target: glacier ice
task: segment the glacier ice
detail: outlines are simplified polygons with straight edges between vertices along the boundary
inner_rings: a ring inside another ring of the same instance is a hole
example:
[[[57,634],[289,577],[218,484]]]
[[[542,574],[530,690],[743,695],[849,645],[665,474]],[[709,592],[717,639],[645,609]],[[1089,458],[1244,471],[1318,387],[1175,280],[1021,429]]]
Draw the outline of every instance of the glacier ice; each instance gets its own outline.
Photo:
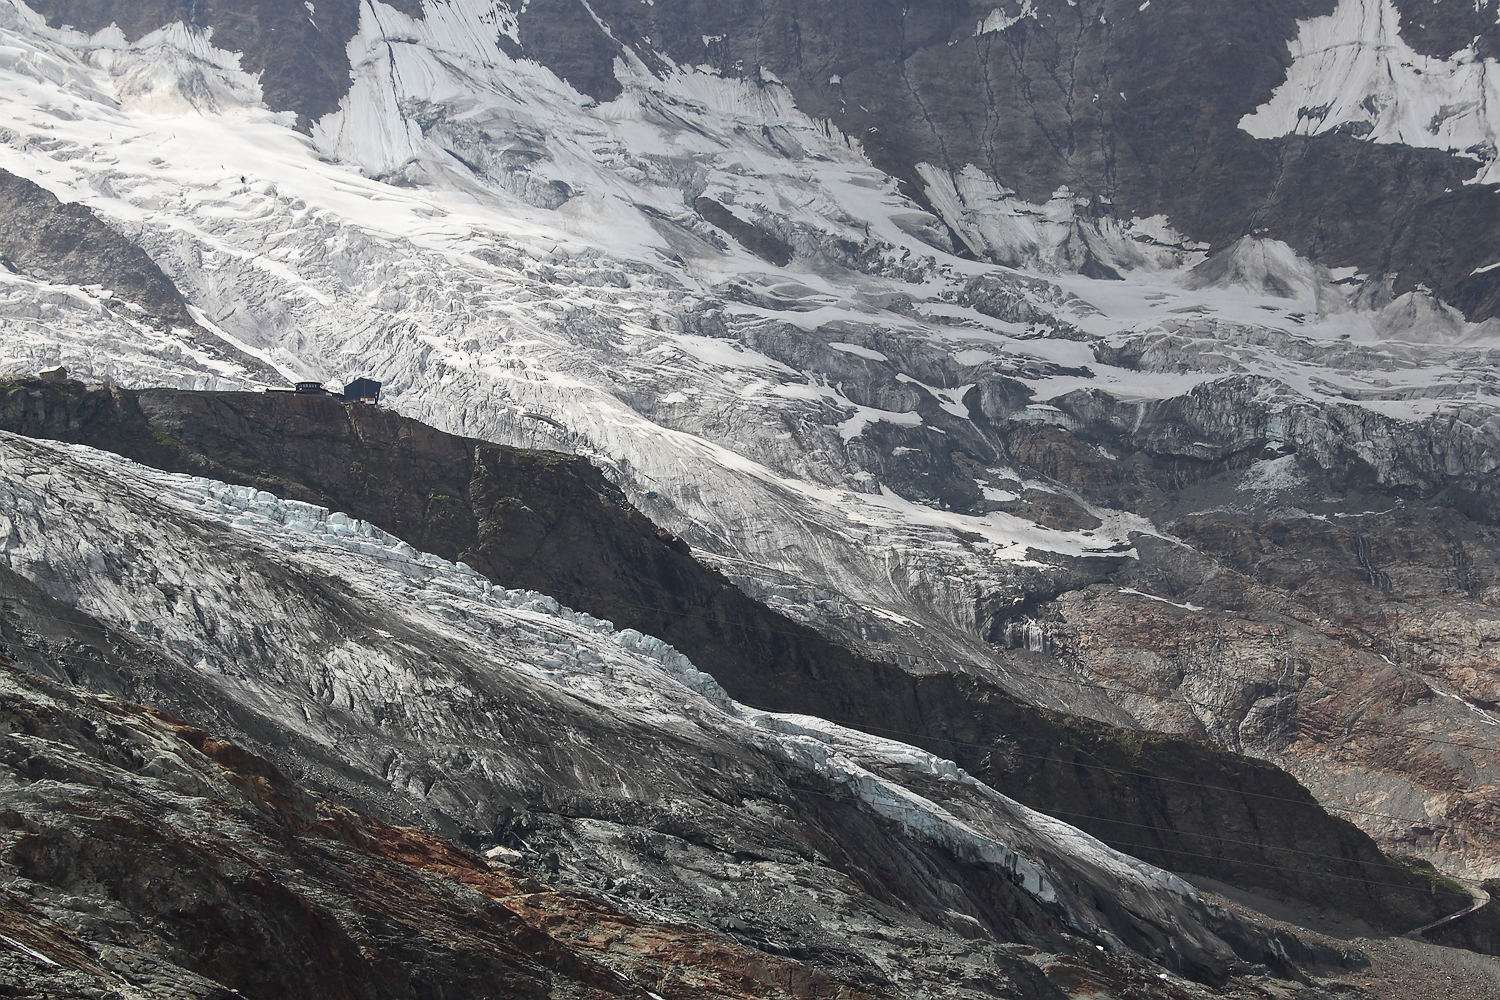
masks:
[[[956,441],[981,451],[988,440],[966,401],[1000,378],[1032,393],[1010,419],[1075,427],[1062,401],[1093,392],[1138,408],[1238,379],[1262,386],[1254,431],[1281,445],[1300,407],[1351,408],[1400,423],[1418,441],[1431,425],[1453,428],[1443,462],[1482,462],[1493,436],[1500,338],[1416,292],[1398,298],[1253,243],[1244,281],[1186,281],[1204,254],[1158,217],[1083,233],[1072,192],[1029,206],[972,168],[928,176],[940,220],[904,196],[848,136],[799,110],[784,85],[678,65],[659,78],[622,59],[619,97],[601,104],[498,44],[490,2],[427,3],[420,21],[371,0],[348,47],[356,78],[341,107],[304,134],[259,103],[259,84],[204,35],[173,27],[139,40],[50,29],[18,0],[0,2],[0,166],[92,210],[143,246],[184,292],[205,326],[298,379],[381,378],[389,406],[447,430],[509,444],[571,451],[594,459],[641,509],[752,594],[883,655],[988,672],[1012,690],[1058,708],[1066,701],[1027,677],[999,674],[978,632],[981,601],[1021,601],[1030,575],[1069,560],[1130,558],[1133,538],[1157,532],[1143,517],[1092,508],[1093,532],[1055,529],[992,508],[1005,492],[971,483],[972,508],[960,509],[912,485]],[[82,378],[193,388],[253,388],[254,378],[206,364],[183,339],[131,325],[127,312],[99,307],[104,292],[0,273],[0,369],[16,372],[63,364]],[[1124,266],[1123,281],[1096,281],[1061,269],[1043,279],[948,254],[934,234],[951,227],[991,248],[1020,247],[1032,267],[1080,247]],[[706,196],[796,251],[785,268],[766,263],[693,210]],[[1014,280],[1014,313],[977,307],[971,281]],[[1289,282],[1293,298],[1264,293],[1267,275]],[[1377,461],[1394,449],[1384,440],[1368,448]]]
[[[1419,54],[1400,36],[1401,14],[1393,0],[1340,0],[1332,14],[1300,22],[1298,35],[1289,45],[1292,62],[1287,77],[1267,103],[1240,121],[1244,131],[1261,138],[1340,132],[1371,141],[1450,150],[1474,156],[1482,165],[1470,183],[1494,183],[1500,180],[1497,170],[1497,111],[1500,95],[1496,61],[1471,45],[1444,58]]]
[[[1121,947],[1070,886],[1083,879],[1162,927],[1189,928],[1211,921],[1208,905],[1182,880],[1106,846],[1071,826],[1022,806],[930,752],[807,717],[754,711],[729,699],[710,676],[662,641],[568,609],[544,594],[496,587],[467,567],[424,553],[366,522],[243,486],[152,470],[108,453],[0,433],[0,555],[12,571],[190,671],[196,687],[253,708],[271,727],[310,739],[352,768],[459,821],[488,822],[482,791],[531,780],[525,747],[503,749],[504,734],[468,728],[519,683],[541,684],[557,701],[586,701],[607,723],[744,745],[825,777],[912,836],[934,841],[961,858],[1006,871],[1023,890],[1060,910],[1077,931]],[[397,761],[417,748],[482,761],[487,779],[459,786],[429,779],[418,783]],[[921,781],[935,781],[961,792],[962,816],[922,792]],[[626,796],[635,761],[602,760],[573,768],[604,767]],[[339,607],[360,609],[361,615],[339,616]]]

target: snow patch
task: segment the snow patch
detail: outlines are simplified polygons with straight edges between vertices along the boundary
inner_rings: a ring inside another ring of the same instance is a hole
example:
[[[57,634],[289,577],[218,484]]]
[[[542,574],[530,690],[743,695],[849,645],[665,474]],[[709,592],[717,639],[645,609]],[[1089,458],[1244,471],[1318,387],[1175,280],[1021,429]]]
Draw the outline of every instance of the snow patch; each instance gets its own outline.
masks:
[[[1258,138],[1343,132],[1369,141],[1459,151],[1480,160],[1484,164],[1471,183],[1500,183],[1500,167],[1496,166],[1497,126],[1500,122],[1500,77],[1494,58],[1481,57],[1472,44],[1446,59],[1418,54],[1400,35],[1400,12],[1392,0],[1340,0],[1333,14],[1301,22],[1298,36],[1288,44],[1292,60],[1286,81],[1275,90],[1269,102],[1241,120],[1240,128]]]
[[[1280,493],[1296,490],[1306,483],[1306,477],[1299,469],[1297,455],[1286,455],[1279,458],[1258,461],[1249,467],[1235,488],[1242,492],[1254,492],[1258,498],[1272,499]]]
[[[881,362],[888,362],[889,358],[883,353],[857,345],[839,342],[831,342],[828,346],[832,349],[870,360]]]
[[[837,429],[842,440],[846,443],[862,435],[869,425],[876,422],[886,422],[900,426],[914,427],[922,425],[922,419],[916,411],[904,412],[889,411],[856,404],[848,404],[854,406],[855,410],[854,414],[839,424]]]
[[[1003,8],[994,8],[987,17],[978,23],[975,32],[976,36],[994,33],[1003,32],[1028,17],[1035,19],[1037,15],[1032,0],[1021,0],[1018,14],[1008,16]]]
[[[1190,603],[1179,603],[1158,596],[1145,593],[1134,588],[1122,587],[1117,592],[1141,597],[1169,605],[1180,609],[1192,612],[1202,612],[1206,608]]]

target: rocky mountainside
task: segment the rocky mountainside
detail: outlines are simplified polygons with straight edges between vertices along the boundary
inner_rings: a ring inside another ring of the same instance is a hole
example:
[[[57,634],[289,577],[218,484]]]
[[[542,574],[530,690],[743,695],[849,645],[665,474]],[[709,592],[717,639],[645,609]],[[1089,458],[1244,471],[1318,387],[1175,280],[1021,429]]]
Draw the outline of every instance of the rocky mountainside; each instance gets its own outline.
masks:
[[[101,451],[4,436],[6,581],[6,890],[28,948],[87,973],[102,968],[150,981],[185,971],[263,996],[310,963],[343,991],[367,981],[371,995],[409,995],[421,979],[494,981],[494,964],[473,966],[485,933],[502,939],[488,960],[537,978],[536,964],[591,986],[624,987],[595,968],[600,961],[636,983],[656,984],[671,951],[702,941],[704,975],[728,976],[745,946],[798,960],[770,964],[758,977],[837,991],[823,974],[870,991],[925,994],[946,981],[955,995],[1039,995],[1051,961],[1082,961],[1119,986],[1156,975],[1143,959],[1192,980],[1254,995],[1258,977],[1294,978],[1363,961],[1256,925],[1205,899],[1187,883],[1012,800],[940,757],[805,715],[768,713],[736,703],[680,653],[656,639],[568,609],[533,591],[508,590],[346,515],[215,480],[156,472]],[[170,709],[213,720],[342,800],[361,803],[378,819],[353,814],[288,781],[277,767],[197,728],[59,683],[150,694]],[[492,878],[480,860],[425,835],[384,825],[402,819],[464,840],[491,857],[573,887],[556,898],[512,872]],[[620,935],[589,924],[673,924],[645,956],[646,942],[584,945]],[[403,880],[429,908],[400,914],[420,935],[392,926]],[[148,867],[121,867],[148,844]]]
[[[665,996],[815,996],[834,988],[851,997],[878,995],[716,936],[641,920],[579,892],[562,892],[412,828],[397,828],[335,805],[288,781],[263,759],[160,713],[48,683],[7,666],[0,682],[8,737],[0,770],[6,791],[7,886],[0,911],[9,947],[0,956],[11,995],[71,997],[378,997],[462,994],[650,997],[646,985]],[[601,949],[590,937],[607,934],[613,942]],[[1039,970],[1030,984],[1048,990]]]
[[[697,663],[712,663],[714,679],[735,697],[763,709],[814,715],[880,735],[897,736],[954,761],[997,788],[1155,864],[1340,909],[1392,930],[1404,930],[1466,904],[1466,899],[1387,859],[1352,826],[1329,819],[1300,786],[1274,769],[1179,738],[1148,738],[1029,707],[990,682],[945,672],[914,678],[892,666],[863,658],[749,598],[642,517],[584,461],[451,437],[386,411],[291,395],[131,391],[33,380],[0,385],[0,429],[102,448],[169,471],[231,480],[279,497],[348,512],[440,556],[466,564],[498,586],[530,588],[625,627],[667,640]],[[182,691],[149,684],[123,690],[129,697],[189,715]],[[448,817],[444,830],[469,821]]]
[[[1500,10],[1489,0],[1307,0],[1225,6],[1196,0],[829,3],[572,0],[260,0],[253,3],[0,0],[0,374],[64,366],[83,383],[7,382],[2,426],[352,517],[495,586],[537,593],[672,646],[753,711],[798,713],[913,746],[1148,863],[1296,900],[1325,900],[1394,930],[1460,905],[1457,893],[1410,898],[1436,867],[1477,892],[1500,871],[1497,657],[1500,640],[1500,336],[1493,68]],[[430,788],[396,806],[403,770],[329,757],[315,730],[233,714],[286,695],[107,682],[115,668],[82,681],[222,733],[311,790],[385,822],[416,822],[477,849],[494,830]],[[136,595],[56,586],[105,527],[83,518],[12,578],[116,631],[210,596],[226,571],[195,565],[151,609]],[[222,671],[293,646],[220,647],[213,631],[154,637],[138,653]],[[359,375],[382,380],[384,412],[256,390]],[[828,966],[839,977],[871,956],[859,945]],[[597,850],[553,831],[559,860]],[[95,481],[153,474],[103,463]],[[741,944],[786,943],[780,924]],[[346,606],[317,620],[343,636]]]

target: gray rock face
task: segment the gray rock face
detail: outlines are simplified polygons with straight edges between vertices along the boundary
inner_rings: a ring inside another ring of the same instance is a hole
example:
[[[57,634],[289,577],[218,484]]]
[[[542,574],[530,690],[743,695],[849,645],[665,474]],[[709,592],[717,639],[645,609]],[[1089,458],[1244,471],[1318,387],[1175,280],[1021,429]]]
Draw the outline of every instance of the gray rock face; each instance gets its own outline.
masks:
[[[1472,5],[1445,5],[1427,0],[1396,0],[1395,5],[1400,14],[1401,37],[1421,54],[1447,58],[1472,44],[1478,52],[1493,53],[1500,36],[1496,29],[1493,0],[1484,0]]]
[[[1348,815],[1390,847],[1483,876],[1493,856],[1490,816],[1495,632],[1493,601],[1497,547],[1493,526],[1466,516],[1460,503],[1414,501],[1317,465],[1300,455],[1266,451],[1230,452],[1217,461],[1132,454],[1109,460],[1065,431],[1049,428],[1010,435],[1017,452],[1088,497],[1151,512],[1164,537],[1141,541],[1140,559],[1111,576],[1109,583],[1066,594],[1036,612],[1052,654],[1078,669],[1078,682],[1104,691],[1148,728],[1195,734],[1286,766],[1327,802],[1331,795],[1348,804]]]
[[[1159,401],[1128,403],[1096,390],[1079,390],[1052,401],[1073,420],[1081,436],[1162,456],[1177,456],[1212,462],[1238,454],[1258,454],[1264,449],[1287,449],[1331,476],[1339,488],[1370,486],[1423,501],[1454,505],[1487,524],[1500,517],[1500,415],[1487,407],[1446,410],[1418,423],[1386,417],[1367,408],[1342,404],[1315,406],[1294,398],[1278,382],[1238,375],[1197,386],[1185,396]]]

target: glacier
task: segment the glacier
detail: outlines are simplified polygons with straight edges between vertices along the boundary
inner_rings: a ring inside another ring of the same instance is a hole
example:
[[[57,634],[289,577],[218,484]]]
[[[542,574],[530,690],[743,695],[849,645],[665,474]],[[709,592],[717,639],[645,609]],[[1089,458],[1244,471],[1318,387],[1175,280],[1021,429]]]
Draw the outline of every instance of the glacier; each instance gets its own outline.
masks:
[[[1183,949],[1228,961],[1233,952],[1212,930],[1235,922],[1180,878],[1107,847],[1073,827],[1024,807],[929,752],[806,717],[750,710],[728,698],[710,675],[661,641],[572,610],[544,595],[496,587],[464,565],[423,553],[364,521],[241,486],[153,470],[105,452],[2,434],[0,440],[0,553],[11,570],[174,665],[200,702],[231,707],[230,717],[259,719],[239,735],[274,756],[294,739],[321,748],[332,772],[387,791],[391,809],[408,810],[431,825],[488,830],[494,814],[549,789],[566,790],[579,830],[623,813],[644,824],[684,825],[697,769],[673,758],[684,753],[719,760],[736,747],[747,756],[735,769],[771,758],[828,779],[912,838],[933,842],[963,860],[994,869],[1061,916],[1072,930],[1116,952],[1128,950],[1119,935],[1144,926],[1184,939]],[[589,748],[613,732],[655,748],[656,761],[634,761]],[[552,744],[535,743],[513,710],[528,701],[552,729]],[[746,825],[736,836],[753,836],[755,807],[748,803],[726,813]],[[1125,915],[1102,913],[1090,899],[1124,900]],[[581,708],[596,722],[586,733],[567,720]],[[941,786],[945,802],[935,802],[924,789]]]
[[[369,0],[346,50],[355,76],[338,109],[299,133],[294,115],[265,107],[262,83],[206,32],[172,25],[130,42],[118,28],[92,34],[50,27],[20,0],[0,0],[0,167],[96,214],[145,249],[183,292],[204,329],[294,380],[380,378],[388,406],[458,434],[588,456],[643,510],[756,598],[911,670],[974,670],[1037,703],[1132,725],[1149,714],[1029,664],[997,659],[984,632],[988,608],[1024,607],[1060,574],[1089,582],[1171,538],[1141,514],[1106,507],[1011,467],[990,429],[1002,420],[1096,434],[1101,456],[1155,413],[1192,400],[1219,423],[1172,444],[1170,454],[1209,462],[1261,446],[1334,467],[1352,449],[1388,488],[1494,475],[1500,464],[1500,326],[1469,321],[1421,287],[1398,294],[1379,277],[1322,267],[1254,234],[1211,257],[1160,217],[1093,223],[1084,196],[1064,188],[1033,205],[971,165],[923,169],[931,212],[871,163],[857,138],[799,110],[786,87],[765,72],[737,77],[631,50],[614,65],[621,96],[598,102],[534,61],[506,55],[500,7],[480,0],[425,1],[420,18]],[[208,359],[181,330],[156,330],[107,305],[114,292],[0,271],[0,370],[17,373],[61,364],[83,379],[201,389],[265,388],[264,378]],[[1254,135],[1296,132],[1309,80],[1345,79],[1360,99],[1327,112],[1317,130],[1355,117],[1368,82],[1406,57],[1389,49],[1390,0],[1342,0],[1333,19],[1307,25],[1286,84],[1246,126]],[[1478,110],[1452,114],[1435,136],[1409,128],[1486,65],[1462,55],[1399,82],[1373,140],[1464,149],[1492,134]],[[1082,510],[1076,524],[1048,524],[1006,508],[1025,493],[1058,496]],[[706,198],[738,222],[722,230],[695,207]],[[1047,648],[1043,626],[1017,619],[1028,649]],[[756,253],[761,238],[791,250],[784,265]],[[1118,282],[1078,273],[1087,258],[1113,270]],[[1181,724],[1213,728],[1211,709]],[[955,472],[953,454],[980,456]],[[1329,798],[1358,797],[1330,783]]]

